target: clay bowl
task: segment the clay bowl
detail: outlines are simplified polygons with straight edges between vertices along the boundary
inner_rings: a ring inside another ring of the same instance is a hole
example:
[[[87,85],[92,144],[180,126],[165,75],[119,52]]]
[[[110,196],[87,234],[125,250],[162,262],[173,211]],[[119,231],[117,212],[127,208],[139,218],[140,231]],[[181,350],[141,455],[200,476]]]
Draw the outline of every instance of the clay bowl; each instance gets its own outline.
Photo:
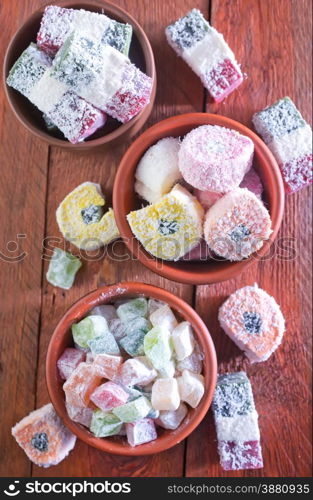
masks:
[[[284,208],[284,190],[281,175],[275,159],[267,147],[260,138],[247,127],[233,120],[219,115],[202,113],[191,113],[172,117],[158,123],[147,130],[133,142],[121,160],[115,180],[113,195],[113,204],[117,225],[124,241],[131,253],[147,267],[162,276],[174,281],[196,285],[215,283],[236,277],[258,259],[266,255],[277,234],[280,227]],[[264,199],[271,216],[273,232],[269,240],[265,242],[260,250],[249,258],[239,262],[232,262],[220,259],[204,260],[196,262],[188,262],[184,261],[172,262],[158,259],[149,254],[133,235],[126,218],[128,213],[142,207],[142,202],[135,193],[134,187],[135,173],[138,162],[147,149],[161,139],[168,136],[178,137],[183,136],[194,128],[205,124],[218,125],[233,129],[251,138],[255,145],[254,165],[258,172],[264,185]]]
[[[134,456],[154,454],[165,450],[174,446],[187,437],[198,425],[204,417],[210,406],[215,388],[217,373],[217,365],[215,349],[210,335],[204,323],[195,311],[184,301],[170,292],[154,286],[142,283],[126,282],[102,287],[86,295],[73,305],[60,321],[55,329],[49,344],[46,361],[46,377],[49,394],[53,405],[67,427],[80,439],[99,450],[113,454]],[[72,421],[68,416],[66,411],[62,386],[63,382],[58,374],[57,361],[65,348],[73,345],[70,327],[74,323],[83,318],[95,305],[109,303],[122,298],[131,298],[138,296],[151,297],[166,302],[177,314],[183,320],[189,321],[194,329],[195,335],[202,348],[204,355],[204,361],[205,393],[197,409],[190,409],[189,413],[178,429],[172,431],[158,428],[158,438],[154,441],[131,448],[124,437],[96,438],[85,427]]]
[[[116,144],[132,137],[144,124],[150,115],[154,102],[156,90],[156,75],[154,57],[150,43],[144,31],[134,18],[121,8],[109,2],[102,0],[82,0],[64,1],[54,3],[59,6],[76,9],[82,9],[105,14],[118,21],[131,24],[133,28],[133,34],[129,56],[131,61],[154,80],[150,103],[140,113],[127,123],[123,124],[109,117],[105,126],[83,142],[76,144],[72,144],[59,132],[47,131],[41,112],[24,97],[6,84],[8,72],[22,52],[26,49],[30,42],[35,42],[45,5],[31,15],[16,32],[11,40],[6,52],[3,71],[4,85],[7,98],[13,112],[18,119],[31,133],[53,145],[73,150],[82,151],[101,146]],[[50,5],[55,2],[48,2],[46,3]]]

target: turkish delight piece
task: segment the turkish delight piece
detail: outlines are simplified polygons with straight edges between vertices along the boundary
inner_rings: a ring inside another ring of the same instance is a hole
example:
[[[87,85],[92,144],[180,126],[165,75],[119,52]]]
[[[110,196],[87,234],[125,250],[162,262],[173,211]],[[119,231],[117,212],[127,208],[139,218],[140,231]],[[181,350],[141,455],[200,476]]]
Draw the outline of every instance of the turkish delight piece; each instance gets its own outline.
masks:
[[[184,60],[200,78],[204,86],[206,87],[214,101],[220,102],[242,83],[243,79],[243,75],[232,51],[225,41],[223,35],[216,31],[204,18],[201,12],[197,9],[192,9],[187,15],[179,19],[173,24],[167,27],[165,32],[168,42],[178,55],[182,57]]]
[[[120,354],[120,350],[116,341],[114,337],[111,332],[107,330],[96,337],[88,341],[88,345],[93,355],[95,356],[102,353],[105,354],[118,355]],[[93,318],[96,317],[103,317],[101,316],[89,316]]]
[[[127,386],[132,386],[137,385],[143,386],[147,385],[153,381],[157,377],[157,373],[153,366],[150,362],[146,356],[141,356],[126,360],[123,364],[120,371],[121,382]]]
[[[167,305],[165,305],[157,309],[152,313],[151,313],[149,318],[153,326],[158,326],[171,332],[175,329],[178,323],[176,318],[170,307]]]
[[[248,469],[259,468],[263,466],[262,456],[260,442],[260,434],[258,424],[258,415],[255,408],[251,385],[248,378],[244,372],[239,372],[219,375],[213,401],[213,410],[218,441],[218,448],[222,467],[226,470]]]
[[[258,199],[262,200],[263,189],[263,185],[260,177],[254,168],[251,168],[246,174],[242,181],[240,185],[241,188],[246,188],[256,195]]]
[[[109,325],[112,320],[117,318],[116,310],[114,306],[109,304],[105,304],[103,305],[97,306],[93,308],[90,312],[91,315],[99,315],[104,317],[108,323]]]
[[[309,124],[305,121],[292,101],[289,97],[284,97],[272,105],[257,113],[255,113],[252,119],[255,129],[262,137],[274,155],[278,163],[285,185],[285,189],[287,193],[293,193],[312,183],[312,130]]]
[[[204,209],[207,210],[212,206],[213,206],[216,201],[222,197],[224,193],[211,191],[205,191],[198,189],[194,189],[194,194]]]
[[[81,35],[77,30],[70,35],[56,55],[52,65],[51,75],[68,88],[73,90],[81,97],[96,107],[123,123],[127,122],[140,112],[149,102],[152,89],[152,79],[143,73],[131,63],[129,59],[114,48],[108,45],[98,44],[91,39]]]
[[[126,424],[126,430],[127,438],[129,445],[133,447],[145,443],[155,440],[157,438],[157,434],[153,420],[150,418],[143,418],[135,422]]]
[[[105,334],[109,334],[108,325],[105,319],[101,316],[91,315],[86,317],[82,320],[75,324],[73,324],[71,328],[73,337],[75,343],[81,347],[89,350],[89,342],[94,339],[98,337],[104,336]]]
[[[182,422],[186,416],[188,412],[188,408],[184,403],[180,403],[179,407],[175,410],[160,411],[159,416],[156,421],[156,424],[166,429],[174,430],[179,427]]]
[[[248,257],[253,253],[262,248],[264,241],[268,240],[272,232],[270,215],[261,201],[251,192],[245,188],[237,188],[222,197],[207,212],[204,225],[204,237],[211,250],[218,255],[231,261],[239,261]]]
[[[81,362],[62,386],[65,393],[66,400],[66,404],[79,408],[86,408],[88,405],[90,400],[90,396],[98,385],[99,386],[102,378],[98,375],[94,366],[89,363]]]
[[[189,404],[192,408],[196,408],[200,402],[203,396],[204,392],[204,378],[201,374],[196,374],[187,370],[184,370],[181,376],[177,378],[177,382],[179,391],[180,399],[185,402]]]
[[[78,365],[85,360],[86,356],[84,352],[80,350],[73,348],[66,348],[58,360],[57,365],[61,378],[65,380],[67,379]]]
[[[151,403],[154,409],[159,410],[166,410],[173,411],[177,410],[180,404],[180,397],[177,380],[174,378],[158,378],[154,383],[152,388]]]
[[[120,23],[110,18],[105,15],[80,9],[70,9],[64,8],[54,5],[50,5],[45,8],[37,38],[37,45],[44,51],[53,57],[63,44],[68,36],[74,31],[77,30],[83,35],[87,36],[92,39],[97,43],[108,44],[126,55],[128,55],[132,34],[132,25]]]
[[[135,191],[140,197],[152,204],[158,201],[162,196],[161,194],[151,190],[145,185],[141,182],[137,180],[135,180],[135,184],[134,185]]]
[[[116,340],[119,341],[124,337],[126,336],[127,324],[117,318],[118,319],[115,319],[111,320],[109,326],[110,326],[110,330]]]
[[[76,407],[66,403],[66,407],[68,415],[71,419],[72,420],[85,426],[89,428],[91,423],[93,413],[92,409],[88,407],[82,408]]]
[[[100,410],[95,410],[93,413],[91,422],[90,427],[90,431],[97,437],[105,437],[110,436],[117,435],[121,432],[123,423],[121,422],[119,418],[112,413],[108,412],[103,412]]]
[[[106,354],[107,353],[99,353],[101,354],[96,354],[93,360],[93,364],[99,376],[111,380],[116,376],[122,364],[123,360],[121,356]]]
[[[186,321],[178,324],[175,328],[172,333],[172,338],[175,354],[178,361],[182,360],[191,355],[193,351],[195,343],[193,332],[191,325]]]
[[[123,304],[118,307],[116,311],[117,315],[122,321],[127,322],[136,318],[141,317],[146,317],[148,308],[147,301],[145,298],[142,297],[130,300]]]
[[[146,334],[151,328],[151,324],[146,318],[142,317],[138,317],[129,321],[126,325],[126,335],[118,341],[120,345],[131,357],[140,356],[144,354],[144,338]]]
[[[178,154],[179,160],[179,167],[183,177],[187,183],[196,188],[203,191],[212,191],[222,193],[228,192],[239,186],[245,175],[251,167],[254,149],[253,141],[249,138],[232,129],[215,125],[203,125],[192,130],[184,137]]]
[[[24,418],[12,428],[12,434],[21,448],[22,448],[30,460],[38,466],[47,467],[60,463],[74,447],[76,442],[76,438],[64,425],[51,404],[47,404],[41,408],[34,411]]]
[[[202,372],[204,355],[198,343],[195,340],[195,346],[193,351],[191,355],[176,363],[176,369],[178,373],[182,373],[185,369],[189,371],[197,374],[201,374]]]
[[[220,308],[218,317],[221,326],[225,332],[246,355],[251,362],[261,362],[267,360],[278,347],[282,340],[285,329],[285,321],[279,306],[273,297],[256,285],[252,286],[247,286],[237,290],[228,298]]]
[[[165,302],[155,299],[149,299],[148,302],[148,317],[150,317],[150,315],[158,309],[166,305]]]
[[[121,386],[113,382],[109,381],[104,383],[97,387],[91,395],[90,400],[100,409],[105,412],[122,405],[128,400],[128,394],[123,390]]]
[[[48,56],[38,49],[34,44],[30,44],[30,46],[23,52],[10,71],[7,80],[7,84],[17,90],[42,112],[47,116],[64,135],[70,142],[75,143],[82,141],[91,135],[106,123],[106,115],[91,104],[78,96],[74,91],[70,91],[64,84],[51,77],[50,73],[51,69],[51,61]]]
[[[171,359],[173,350],[171,340],[171,335],[169,331],[165,329],[158,326],[156,326],[146,334],[144,338],[144,351],[145,355],[150,361],[154,367],[157,371],[162,372],[162,371]]]
[[[167,137],[162,139],[148,149],[141,158],[136,169],[135,177],[139,185],[139,194],[150,203],[154,203],[159,198],[163,195],[168,193],[176,182],[182,177],[178,165],[178,154],[180,143],[179,138]],[[142,189],[142,185],[148,191],[146,192]]]
[[[151,409],[151,404],[147,398],[143,396],[136,399],[125,404],[115,408],[112,410],[113,414],[117,416],[122,422],[128,423],[136,421],[146,417]]]
[[[105,199],[102,193],[100,185],[92,182],[84,182],[78,186],[65,197],[56,210],[56,217],[59,228],[65,239],[72,242],[76,247],[86,250],[95,250],[109,243],[119,237],[119,232],[116,225],[113,210],[110,209],[102,215],[105,203]]]
[[[219,452],[221,465],[224,470],[233,470],[256,469],[263,468],[263,462],[262,451],[260,441],[257,440],[253,441],[246,441],[242,442],[228,441],[220,441],[218,444],[218,450]]]
[[[175,185],[169,194],[163,196],[157,203],[129,213],[127,217],[128,222],[132,231],[135,236],[142,244],[147,251],[154,256],[166,260],[176,261],[199,244],[202,234],[203,209],[197,200],[186,189],[179,185]]]
[[[82,263],[79,258],[76,257],[69,252],[63,250],[59,248],[54,248],[52,257],[50,261],[48,270],[46,275],[47,281],[53,285],[67,290],[73,286],[76,274],[82,265]]]

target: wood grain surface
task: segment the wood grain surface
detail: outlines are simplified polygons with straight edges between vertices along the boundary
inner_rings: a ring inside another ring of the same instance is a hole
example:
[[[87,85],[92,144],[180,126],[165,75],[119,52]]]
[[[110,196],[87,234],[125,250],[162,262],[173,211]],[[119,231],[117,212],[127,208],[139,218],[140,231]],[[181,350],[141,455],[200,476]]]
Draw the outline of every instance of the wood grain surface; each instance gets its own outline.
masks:
[[[79,154],[48,146],[32,136],[15,120],[0,89],[1,130],[1,173],[0,196],[2,237],[0,246],[1,286],[0,380],[2,391],[0,410],[0,476],[59,476],[63,477],[140,476],[285,476],[298,477],[311,475],[311,359],[311,189],[287,197],[284,219],[273,253],[251,267],[237,279],[216,285],[195,287],[172,282],[155,275],[130,257],[125,261],[126,250],[122,242],[114,246],[116,256],[112,257],[112,248],[93,259],[86,259],[73,288],[67,291],[52,287],[44,278],[52,246],[66,247],[77,254],[78,250],[63,241],[56,225],[55,209],[66,194],[83,181],[99,182],[110,200],[116,169],[129,143],[113,149]],[[32,465],[11,437],[10,428],[30,411],[48,402],[44,367],[47,348],[54,327],[69,306],[80,297],[101,284],[131,279],[154,284],[172,291],[193,305],[208,326],[216,346],[220,372],[244,368],[251,379],[259,415],[265,466],[263,470],[243,472],[223,472],[218,463],[214,425],[210,413],[188,439],[170,450],[151,457],[128,458],[103,454],[79,441],[75,449],[65,461],[55,467],[44,469]],[[312,4],[310,0],[114,0],[137,19],[149,36],[156,59],[158,86],[154,110],[145,128],[171,115],[194,111],[206,111],[225,115],[251,126],[251,115],[283,95],[290,95],[310,124],[312,104],[311,58]],[[198,79],[181,59],[177,58],[165,41],[164,27],[194,7],[199,8],[215,28],[223,33],[248,76],[244,83],[224,103],[212,105]],[[217,320],[217,310],[225,298],[237,288],[256,282],[278,300],[286,318],[287,329],[282,346],[268,361],[257,366],[251,365],[220,329]],[[3,0],[1,4],[1,58],[14,31],[31,12],[48,1],[26,0],[18,2]],[[27,253],[23,259],[17,258],[23,252]]]

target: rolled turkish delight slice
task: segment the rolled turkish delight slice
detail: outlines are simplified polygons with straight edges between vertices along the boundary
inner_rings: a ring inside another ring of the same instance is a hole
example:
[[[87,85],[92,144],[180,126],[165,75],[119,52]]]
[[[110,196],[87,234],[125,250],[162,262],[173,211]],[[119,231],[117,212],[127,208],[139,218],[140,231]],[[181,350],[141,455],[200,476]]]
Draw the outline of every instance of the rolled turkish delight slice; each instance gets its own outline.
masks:
[[[22,54],[10,71],[7,80],[7,84],[17,90],[26,97],[60,130],[69,141],[75,144],[82,141],[94,133],[97,129],[105,124],[106,120],[106,115],[91,104],[79,97],[75,92],[70,90],[63,84],[50,76],[50,71],[51,61],[48,56],[38,49],[34,44],[31,44]]]
[[[58,52],[54,60],[51,75],[68,88],[73,90],[82,98],[123,123],[127,122],[136,115],[149,103],[152,86],[152,79],[140,71],[128,58],[112,47],[108,46],[98,45],[91,40],[81,36],[79,32],[73,32],[67,39],[62,47]]]
[[[182,57],[191,68],[200,78],[203,84],[208,90],[211,96],[216,102],[220,102],[242,83],[243,79],[243,75],[232,51],[225,41],[223,35],[217,32],[204,18],[201,12],[197,9],[192,9],[187,15],[181,18],[171,25],[167,27],[165,31],[168,42],[178,55]]]
[[[93,250],[98,249],[116,239],[119,235],[114,216],[113,210],[111,208],[104,214],[104,208],[105,200],[99,184],[89,182],[85,182],[78,186],[66,196],[59,206],[56,212],[56,217],[59,228],[64,237],[80,249],[89,250]]]
[[[32,412],[18,423],[12,429],[12,434],[18,443],[32,462],[39,466],[48,467],[56,465],[63,460],[74,447],[76,442],[76,438],[64,425],[51,404],[47,404],[41,408]]]
[[[256,469],[263,467],[263,462],[260,441],[260,434],[258,424],[258,415],[255,408],[251,385],[248,378],[244,372],[219,375],[213,401],[213,410],[216,428],[221,466],[226,470]]]
[[[243,350],[251,362],[261,362],[267,360],[280,344],[285,330],[285,321],[279,306],[273,297],[256,285],[243,287],[232,294],[219,309],[219,321],[221,326],[225,332],[236,344],[239,348]]]
[[[73,286],[76,274],[82,265],[80,259],[74,256],[69,252],[64,251],[59,248],[54,248],[53,255],[50,261],[48,270],[46,276],[48,282],[55,286],[68,290]]]
[[[169,194],[163,196],[158,202],[128,214],[127,219],[134,234],[148,252],[157,257],[166,260],[178,261],[177,260],[198,245],[202,235],[202,229],[203,209],[199,203],[187,190],[177,184]]]
[[[254,146],[252,140],[236,131],[219,126],[204,125],[194,129],[185,136],[181,144],[179,152],[179,167],[185,181],[194,187],[203,191],[213,191],[221,193],[229,192],[238,186],[251,166],[253,156]]]
[[[262,137],[274,155],[278,163],[285,185],[285,189],[287,193],[293,193],[312,183],[312,131],[310,125],[305,121],[296,107],[289,97],[284,97],[272,105],[255,114],[252,119],[255,129]]]
[[[237,188],[219,199],[208,211],[205,218],[204,231],[204,235],[207,243],[211,249],[218,255],[232,261],[239,261],[250,256],[254,252],[258,251],[271,234],[271,220],[268,212],[261,201],[251,192],[247,189]]]
[[[81,34],[93,39],[96,43],[108,44],[126,55],[128,55],[132,34],[132,25],[120,23],[103,14],[87,11],[83,9],[70,9],[64,8],[54,5],[50,5],[45,8],[37,38],[37,45],[44,51],[53,57],[63,44],[68,36],[77,29]]]
[[[168,193],[176,182],[182,177],[178,165],[178,154],[180,143],[178,138],[168,137],[162,139],[148,149],[141,158],[138,164],[135,175],[137,182],[135,185],[136,192],[150,203],[153,203],[163,195]]]

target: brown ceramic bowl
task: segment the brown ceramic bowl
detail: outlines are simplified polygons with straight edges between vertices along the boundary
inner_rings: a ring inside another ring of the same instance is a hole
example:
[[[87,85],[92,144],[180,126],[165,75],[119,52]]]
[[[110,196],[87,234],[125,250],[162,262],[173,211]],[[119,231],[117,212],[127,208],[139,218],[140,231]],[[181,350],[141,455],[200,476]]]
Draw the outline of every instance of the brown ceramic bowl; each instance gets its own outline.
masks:
[[[240,123],[220,115],[203,113],[191,113],[172,117],[158,123],[147,130],[135,140],[122,158],[115,180],[113,195],[113,204],[117,225],[125,243],[133,255],[141,261],[148,268],[166,278],[183,283],[187,283],[195,285],[215,283],[234,278],[255,261],[267,253],[277,234],[280,227],[284,208],[284,190],[281,175],[275,159],[267,147],[259,137],[248,128]],[[254,165],[261,177],[264,187],[264,198],[271,216],[273,232],[269,240],[265,242],[260,250],[249,258],[238,262],[232,262],[224,260],[212,260],[193,262],[182,261],[172,262],[158,259],[149,254],[133,235],[126,218],[128,213],[141,207],[142,202],[135,193],[134,188],[135,171],[139,160],[147,149],[161,139],[168,136],[178,137],[183,136],[194,128],[205,124],[218,125],[233,129],[251,138],[255,145]]]
[[[52,403],[67,427],[79,438],[88,444],[102,451],[120,455],[143,455],[154,454],[165,450],[177,444],[189,435],[198,425],[204,417],[210,407],[216,383],[217,371],[217,365],[215,349],[210,335],[204,323],[195,311],[186,302],[169,292],[160,288],[142,283],[126,282],[102,287],[86,295],[73,305],[60,321],[55,330],[50,341],[46,361],[46,377],[48,389]],[[201,346],[204,353],[204,363],[205,393],[197,409],[189,409],[189,413],[177,430],[171,431],[158,428],[158,438],[154,441],[133,448],[129,446],[124,437],[96,438],[83,426],[72,421],[68,416],[66,411],[62,386],[64,382],[60,378],[57,367],[57,361],[66,347],[73,346],[70,325],[86,316],[90,309],[100,304],[109,303],[118,299],[135,297],[144,296],[164,301],[184,320],[189,321]]]
[[[82,9],[105,14],[118,21],[131,24],[133,28],[133,34],[129,56],[133,63],[153,79],[153,86],[150,103],[135,117],[126,124],[122,124],[115,120],[108,117],[106,125],[82,143],[72,144],[62,136],[61,132],[49,132],[46,128],[41,112],[19,93],[6,85],[6,80],[9,70],[20,55],[26,49],[30,42],[35,42],[41,19],[45,6],[43,6],[31,15],[17,31],[11,40],[5,55],[3,72],[5,92],[11,108],[18,119],[30,132],[52,145],[64,147],[73,150],[81,151],[126,140],[133,136],[144,124],[150,115],[154,102],[156,90],[156,75],[154,57],[150,43],[144,31],[134,18],[121,8],[105,0],[79,0],[47,2],[47,5],[55,4],[62,7],[77,9]]]

